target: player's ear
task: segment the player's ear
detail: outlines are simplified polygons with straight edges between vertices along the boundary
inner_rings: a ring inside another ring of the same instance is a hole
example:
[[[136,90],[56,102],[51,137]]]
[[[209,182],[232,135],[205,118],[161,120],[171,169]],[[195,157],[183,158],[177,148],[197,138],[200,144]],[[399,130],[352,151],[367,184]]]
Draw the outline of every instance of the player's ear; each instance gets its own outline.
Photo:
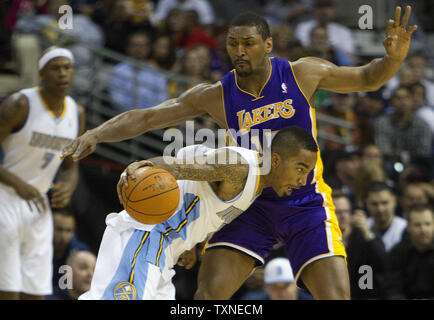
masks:
[[[267,54],[268,54],[272,51],[273,47],[273,41],[271,37],[268,37],[265,41],[265,49]]]
[[[278,167],[279,167],[279,166],[281,162],[281,158],[279,154],[275,153],[273,153],[271,157],[271,168],[274,169]]]

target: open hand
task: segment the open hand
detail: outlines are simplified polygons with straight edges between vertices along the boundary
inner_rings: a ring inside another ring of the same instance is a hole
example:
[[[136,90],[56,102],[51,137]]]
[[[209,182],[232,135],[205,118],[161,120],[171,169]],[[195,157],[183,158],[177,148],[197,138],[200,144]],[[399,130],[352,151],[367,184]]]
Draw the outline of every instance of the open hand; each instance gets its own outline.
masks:
[[[68,156],[72,156],[73,161],[77,161],[87,156],[95,151],[97,143],[96,137],[88,131],[79,137],[72,141],[69,145],[65,146],[62,152],[61,157],[62,160]]]
[[[388,20],[386,27],[386,37],[383,43],[386,50],[388,56],[394,59],[404,60],[406,58],[409,48],[410,44],[410,40],[413,33],[417,28],[417,25],[414,25],[407,29],[406,28],[411,12],[411,6],[407,6],[402,21],[401,18],[401,7],[397,6],[395,13],[395,20]]]

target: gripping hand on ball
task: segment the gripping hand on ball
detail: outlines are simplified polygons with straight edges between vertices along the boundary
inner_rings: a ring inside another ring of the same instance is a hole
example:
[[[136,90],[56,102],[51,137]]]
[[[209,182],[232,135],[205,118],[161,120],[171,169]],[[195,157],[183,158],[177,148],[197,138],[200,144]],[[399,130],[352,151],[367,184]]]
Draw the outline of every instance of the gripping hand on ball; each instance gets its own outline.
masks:
[[[154,165],[151,161],[147,160],[143,160],[141,161],[136,161],[127,166],[127,167],[122,173],[118,182],[117,187],[117,192],[121,205],[122,203],[122,188],[127,188],[128,186],[128,180],[129,178],[133,180],[137,179],[134,173],[139,168],[148,166],[149,167],[154,167]]]

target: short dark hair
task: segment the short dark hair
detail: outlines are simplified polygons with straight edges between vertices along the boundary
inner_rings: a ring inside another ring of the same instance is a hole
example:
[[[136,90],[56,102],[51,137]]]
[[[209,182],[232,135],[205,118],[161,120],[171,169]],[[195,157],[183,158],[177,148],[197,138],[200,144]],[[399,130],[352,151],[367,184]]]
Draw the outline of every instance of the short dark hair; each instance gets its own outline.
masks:
[[[396,95],[399,90],[406,90],[411,96],[412,92],[412,89],[408,86],[400,86],[398,87],[393,91],[391,96],[391,100],[395,98]]]
[[[366,195],[368,196],[370,193],[374,193],[383,191],[387,190],[388,191],[392,194],[394,195],[395,194],[391,187],[387,184],[384,182],[375,182],[371,184],[367,189]]]
[[[58,214],[67,217],[71,217],[75,219],[75,215],[74,211],[71,206],[67,206],[63,208],[54,208],[52,209],[52,213],[53,215]]]
[[[430,211],[434,218],[434,209],[432,205],[430,204],[425,204],[419,203],[410,207],[408,213],[408,221],[412,220],[411,219],[411,215],[414,211],[415,212],[419,213],[427,210]]]
[[[311,133],[304,129],[300,127],[294,126],[288,126],[280,130],[273,139],[271,149],[272,153],[287,154],[285,155],[293,154],[297,154],[301,148],[313,152],[318,152],[318,146],[316,142]]]
[[[333,189],[332,192],[332,199],[334,200],[340,198],[346,198],[351,204],[351,200],[349,196],[341,189]]]
[[[242,26],[255,26],[258,32],[262,37],[263,40],[265,40],[271,36],[270,29],[268,22],[262,17],[252,12],[246,12],[238,15],[234,18],[231,21],[229,25],[229,29],[233,27]]]

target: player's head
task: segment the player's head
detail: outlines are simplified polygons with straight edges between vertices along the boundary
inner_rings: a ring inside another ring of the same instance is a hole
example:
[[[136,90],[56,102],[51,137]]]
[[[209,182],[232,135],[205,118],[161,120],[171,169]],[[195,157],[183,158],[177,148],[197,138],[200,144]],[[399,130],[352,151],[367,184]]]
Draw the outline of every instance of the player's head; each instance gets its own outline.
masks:
[[[270,178],[272,187],[278,196],[282,196],[289,195],[293,189],[297,189],[307,184],[307,180],[308,174],[316,167],[318,147],[316,141],[309,132],[299,127],[291,126],[280,130],[273,139],[271,149],[271,167]]]
[[[68,49],[56,47],[51,47],[43,52],[38,64],[42,87],[53,95],[56,96],[62,97],[66,96],[71,87],[74,74],[74,70],[73,66],[74,60],[72,53]]]
[[[236,16],[231,22],[229,26],[226,42],[227,51],[236,70],[238,76],[243,77],[249,76],[257,70],[263,68],[267,56],[272,50],[273,45],[269,26],[266,20],[262,17],[256,14],[249,12]]]

